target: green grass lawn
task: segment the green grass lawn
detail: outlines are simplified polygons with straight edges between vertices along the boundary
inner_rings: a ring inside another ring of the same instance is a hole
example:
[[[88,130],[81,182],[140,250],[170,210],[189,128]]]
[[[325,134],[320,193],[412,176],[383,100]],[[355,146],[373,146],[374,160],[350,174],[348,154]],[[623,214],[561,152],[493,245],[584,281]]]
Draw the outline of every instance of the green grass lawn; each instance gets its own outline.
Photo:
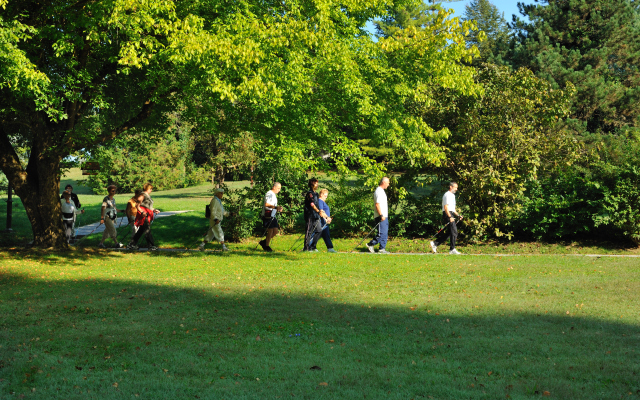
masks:
[[[120,253],[86,249],[61,253],[0,251],[0,398],[69,399],[253,399],[272,398],[347,399],[490,399],[507,398],[608,399],[640,397],[640,276],[637,259],[552,256],[504,257],[472,257],[341,254],[263,253],[244,250],[226,253]]]

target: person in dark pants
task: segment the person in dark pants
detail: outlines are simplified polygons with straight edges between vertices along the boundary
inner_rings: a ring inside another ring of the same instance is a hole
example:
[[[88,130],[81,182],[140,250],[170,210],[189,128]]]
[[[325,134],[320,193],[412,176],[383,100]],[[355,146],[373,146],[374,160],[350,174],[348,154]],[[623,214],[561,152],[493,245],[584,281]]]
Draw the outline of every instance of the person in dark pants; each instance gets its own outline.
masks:
[[[330,214],[330,209],[326,202],[328,195],[328,189],[322,189],[319,193],[319,198],[318,202],[319,208],[322,211],[326,214],[327,218],[321,218],[322,229],[321,233],[321,237],[324,241],[326,246],[329,253],[338,253],[333,247],[330,235],[330,230],[329,225],[332,221]],[[314,249],[316,244],[314,243]]]
[[[371,254],[375,252],[374,246],[379,244],[379,248],[378,253],[383,254],[387,254],[386,246],[388,237],[389,222],[388,215],[388,204],[385,189],[388,188],[390,182],[388,176],[381,179],[379,186],[375,191],[373,195],[374,201],[374,207],[375,223],[378,224],[378,232],[376,237],[367,244],[367,248]]]
[[[456,255],[462,254],[455,249],[458,232],[455,217],[458,217],[460,221],[463,217],[456,212],[456,205],[455,194],[457,191],[459,185],[455,182],[449,182],[449,189],[443,196],[442,202],[443,222],[446,226],[448,224],[449,233],[444,229],[441,234],[437,236],[435,241],[431,241],[430,245],[434,253],[437,253],[437,247],[446,241],[448,235],[450,238],[450,250],[449,254]]]
[[[322,227],[320,218],[327,218],[327,215],[323,211],[318,208],[318,195],[316,191],[318,187],[318,180],[315,178],[311,178],[308,183],[309,189],[305,194],[304,205],[304,218],[306,222],[304,246],[303,251],[307,251],[314,252],[319,251],[314,247],[321,235],[321,229]]]
[[[150,251],[154,251],[158,250],[151,232],[150,227],[155,215],[161,211],[153,208],[153,201],[150,196],[153,188],[152,184],[146,183],[143,188],[144,190],[142,194],[143,198],[142,201],[138,207],[137,215],[134,224],[139,227],[137,232],[132,238],[130,243],[128,244],[127,249],[132,250],[137,250],[138,248],[137,244],[140,238],[144,235],[148,244],[148,248]]]

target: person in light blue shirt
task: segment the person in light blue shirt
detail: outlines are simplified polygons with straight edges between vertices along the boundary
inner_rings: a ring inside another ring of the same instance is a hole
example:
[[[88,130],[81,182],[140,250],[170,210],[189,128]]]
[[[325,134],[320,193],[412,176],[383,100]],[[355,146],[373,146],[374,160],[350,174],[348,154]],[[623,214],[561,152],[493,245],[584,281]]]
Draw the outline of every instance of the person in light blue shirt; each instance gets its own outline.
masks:
[[[325,243],[328,252],[333,253],[338,253],[333,247],[332,241],[331,241],[329,225],[331,223],[332,219],[330,215],[330,209],[326,202],[328,195],[328,189],[322,189],[319,194],[318,208],[326,214],[327,218],[321,218],[321,223],[324,228],[323,228],[321,232],[321,236]],[[316,248],[315,244],[313,247]]]

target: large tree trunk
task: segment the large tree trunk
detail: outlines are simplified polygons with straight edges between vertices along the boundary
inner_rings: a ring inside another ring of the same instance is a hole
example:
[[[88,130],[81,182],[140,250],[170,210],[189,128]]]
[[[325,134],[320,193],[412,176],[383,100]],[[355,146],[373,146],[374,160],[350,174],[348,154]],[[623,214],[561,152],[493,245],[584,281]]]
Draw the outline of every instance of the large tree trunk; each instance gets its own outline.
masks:
[[[26,168],[24,168],[5,135],[0,135],[0,166],[14,188],[15,193],[19,196],[23,204],[32,228],[33,236],[33,245],[42,248],[68,248],[62,224],[61,206],[59,193],[60,185],[60,159],[58,155],[52,154],[46,155],[46,143],[34,143],[31,148],[31,154]]]
[[[62,223],[61,207],[59,191],[60,187],[59,160],[40,159],[32,170],[30,161],[28,169],[27,182],[16,189],[16,193],[21,199],[32,227],[34,246],[44,248],[64,248],[68,247]]]

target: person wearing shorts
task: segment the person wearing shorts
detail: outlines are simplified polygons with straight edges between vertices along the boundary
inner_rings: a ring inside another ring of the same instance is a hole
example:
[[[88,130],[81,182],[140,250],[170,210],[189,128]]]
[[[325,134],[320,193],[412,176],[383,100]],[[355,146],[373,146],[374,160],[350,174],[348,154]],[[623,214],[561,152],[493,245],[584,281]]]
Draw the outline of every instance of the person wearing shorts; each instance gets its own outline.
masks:
[[[264,205],[261,213],[261,217],[263,222],[263,227],[266,232],[266,238],[260,241],[259,244],[263,250],[269,252],[273,251],[270,246],[271,240],[278,234],[279,226],[276,215],[277,213],[282,211],[282,207],[277,205],[277,195],[281,189],[281,185],[279,182],[275,182],[271,190],[266,193],[264,199]]]
[[[106,239],[111,238],[114,240],[116,249],[124,246],[117,240],[117,231],[115,225],[115,221],[117,217],[117,213],[124,211],[118,209],[116,205],[115,195],[117,189],[116,185],[109,185],[107,188],[108,195],[104,197],[101,209],[101,218],[100,222],[105,225],[105,229],[103,233],[102,239],[99,244],[99,248],[106,248],[104,243]]]
[[[65,190],[62,194],[61,206],[61,210],[63,219],[63,224],[65,231],[65,236],[69,244],[74,236],[74,226],[75,216],[78,214],[84,213],[84,210],[80,211],[75,205],[69,192]]]

